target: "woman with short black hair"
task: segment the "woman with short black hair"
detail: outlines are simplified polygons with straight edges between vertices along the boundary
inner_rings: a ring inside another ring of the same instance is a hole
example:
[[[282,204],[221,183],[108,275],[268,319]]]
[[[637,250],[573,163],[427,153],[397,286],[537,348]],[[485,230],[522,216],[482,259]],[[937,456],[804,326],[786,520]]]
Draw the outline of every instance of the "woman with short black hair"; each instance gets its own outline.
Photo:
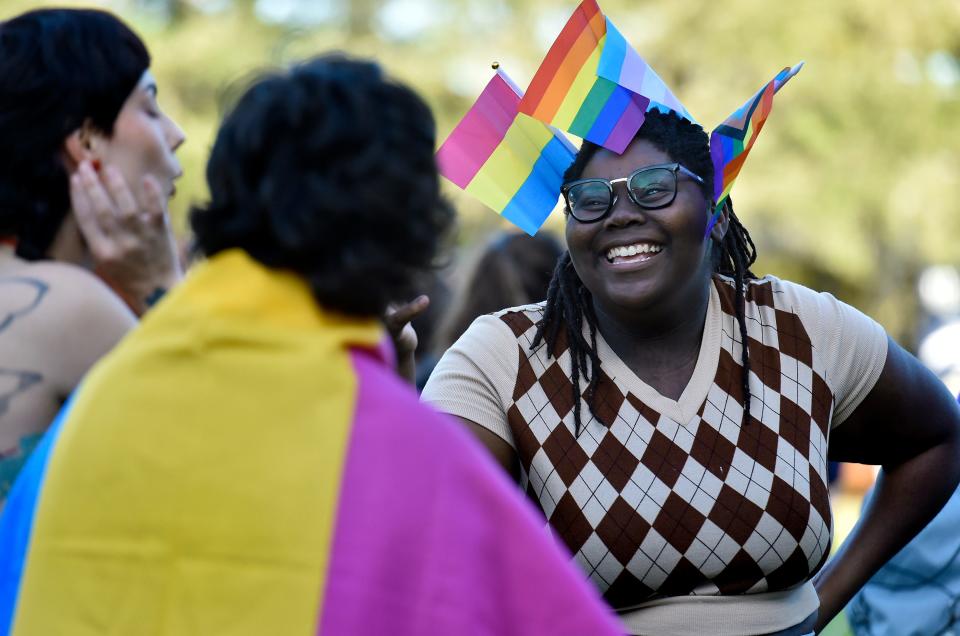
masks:
[[[0,505],[27,456],[83,374],[131,328],[138,316],[181,277],[176,248],[165,208],[181,169],[174,152],[185,139],[182,132],[157,104],[157,84],[150,71],[150,56],[142,40],[118,18],[102,10],[40,9],[0,22],[0,256],[0,441]]]

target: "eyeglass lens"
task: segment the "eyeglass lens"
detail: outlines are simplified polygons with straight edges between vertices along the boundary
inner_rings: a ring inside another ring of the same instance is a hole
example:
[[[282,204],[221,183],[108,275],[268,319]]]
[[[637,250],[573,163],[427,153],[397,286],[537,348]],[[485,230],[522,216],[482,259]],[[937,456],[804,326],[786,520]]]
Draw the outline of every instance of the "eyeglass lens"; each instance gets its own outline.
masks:
[[[675,194],[677,185],[676,172],[665,168],[657,168],[638,172],[631,176],[628,186],[634,200],[642,207],[655,208],[669,203]]]

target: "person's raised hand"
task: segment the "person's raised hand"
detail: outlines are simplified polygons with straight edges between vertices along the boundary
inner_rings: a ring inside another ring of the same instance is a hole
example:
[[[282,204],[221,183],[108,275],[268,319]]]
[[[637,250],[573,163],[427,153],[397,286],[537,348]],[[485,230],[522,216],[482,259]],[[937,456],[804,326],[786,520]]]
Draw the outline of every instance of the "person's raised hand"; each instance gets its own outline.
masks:
[[[429,296],[421,295],[405,304],[388,308],[383,320],[386,327],[393,341],[397,357],[398,373],[411,384],[415,383],[416,373],[415,352],[418,345],[418,335],[410,322],[425,311],[429,305]]]
[[[139,204],[130,187],[116,168],[105,166],[98,175],[89,161],[83,161],[69,180],[72,208],[81,232],[91,252],[96,273],[119,294],[137,315],[141,315],[182,277],[176,242],[169,221],[166,198],[156,180],[148,175],[141,184],[143,204]]]

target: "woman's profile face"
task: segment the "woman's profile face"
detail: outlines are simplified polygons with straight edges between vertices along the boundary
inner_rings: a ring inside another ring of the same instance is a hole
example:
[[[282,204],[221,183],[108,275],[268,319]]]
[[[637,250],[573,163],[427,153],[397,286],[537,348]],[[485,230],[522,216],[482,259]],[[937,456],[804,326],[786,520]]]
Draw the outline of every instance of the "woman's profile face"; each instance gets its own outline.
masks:
[[[134,195],[142,205],[142,181],[145,176],[153,177],[166,197],[172,196],[175,190],[174,182],[182,173],[180,164],[174,153],[185,139],[183,131],[160,109],[157,99],[157,86],[151,72],[147,70],[125,102],[115,120],[113,134],[102,139],[96,147],[95,156],[104,165],[110,165],[120,171]]]
[[[575,270],[601,310],[610,313],[648,310],[659,305],[689,298],[690,291],[703,283],[709,264],[704,236],[708,219],[707,202],[696,182],[681,173],[678,180],[676,198],[668,207],[654,210],[642,209],[630,200],[623,182],[614,185],[617,201],[607,216],[598,222],[583,223],[568,215],[566,225],[566,240]],[[621,156],[601,147],[585,167],[581,178],[620,179],[645,166],[671,163],[675,160],[646,140],[635,140]]]

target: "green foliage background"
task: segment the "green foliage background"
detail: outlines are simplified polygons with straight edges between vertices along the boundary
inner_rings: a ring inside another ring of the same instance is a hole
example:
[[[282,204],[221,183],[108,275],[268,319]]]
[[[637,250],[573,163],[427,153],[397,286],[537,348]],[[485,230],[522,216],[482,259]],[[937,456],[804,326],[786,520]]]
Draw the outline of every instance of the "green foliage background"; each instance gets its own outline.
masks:
[[[960,0],[937,0],[909,3],[892,0],[801,0],[797,2],[601,0],[602,7],[704,126],[712,128],[783,67],[805,59],[805,69],[778,95],[773,112],[733,192],[738,213],[751,230],[762,256],[754,271],[772,273],[834,293],[880,320],[894,336],[911,345],[918,318],[914,281],[920,269],[930,263],[960,264]],[[163,105],[186,131],[189,140],[180,153],[186,173],[171,208],[181,230],[188,205],[204,198],[203,167],[223,107],[253,72],[332,49],[377,58],[396,76],[415,86],[434,107],[442,139],[452,128],[490,76],[489,62],[497,60],[524,87],[575,3],[540,0],[166,0],[117,0],[81,3],[111,9],[133,24],[151,47]],[[461,213],[459,241],[467,245],[501,224],[499,218],[452,187],[450,193]],[[264,15],[319,8],[333,12],[325,20],[266,20]],[[0,0],[0,19],[50,2]],[[560,218],[552,218],[550,228],[560,230]]]

